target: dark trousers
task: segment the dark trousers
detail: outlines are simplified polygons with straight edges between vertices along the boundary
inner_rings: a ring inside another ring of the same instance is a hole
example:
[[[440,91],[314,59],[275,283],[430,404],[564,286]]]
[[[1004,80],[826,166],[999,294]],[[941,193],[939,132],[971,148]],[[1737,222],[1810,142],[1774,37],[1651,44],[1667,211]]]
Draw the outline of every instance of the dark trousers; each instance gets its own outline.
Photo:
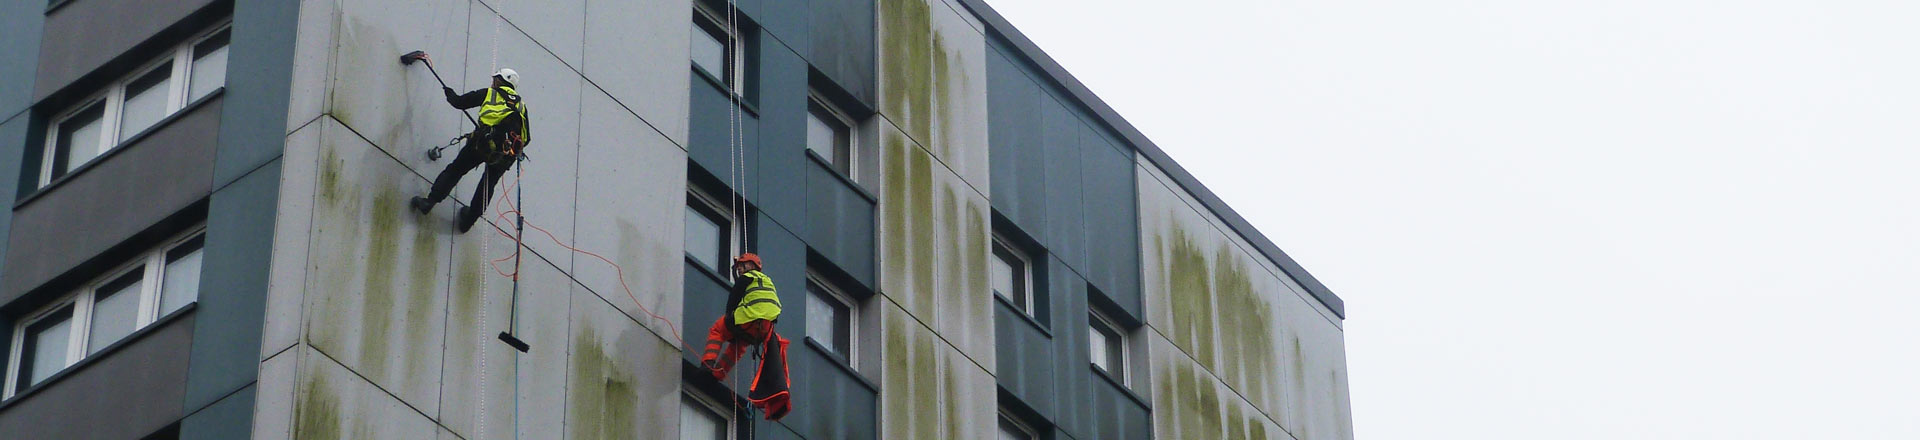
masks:
[[[492,155],[486,149],[480,137],[476,136],[470,138],[453,160],[435,179],[427,198],[430,203],[436,204],[444,200],[463,176],[476,167],[485,164],[486,168],[470,202],[471,209],[461,213],[459,220],[462,230],[470,228],[484,212],[488,202],[494,194],[493,189],[499,179],[512,165],[512,160],[488,161]]]

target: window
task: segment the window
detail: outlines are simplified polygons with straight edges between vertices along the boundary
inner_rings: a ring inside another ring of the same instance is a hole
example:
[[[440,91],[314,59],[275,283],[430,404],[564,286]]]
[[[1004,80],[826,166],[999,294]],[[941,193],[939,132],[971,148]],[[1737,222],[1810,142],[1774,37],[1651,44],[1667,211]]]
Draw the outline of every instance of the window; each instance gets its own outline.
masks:
[[[99,154],[100,148],[104,143],[102,118],[106,105],[102,102],[95,102],[58,123],[56,135],[53,140],[53,150],[48,154],[50,166],[42,183],[63,176],[74,168]]]
[[[1033,431],[1003,412],[998,419],[998,430],[997,439],[1002,440],[1032,440],[1040,438]]]
[[[737,95],[749,95],[747,69],[741,68],[749,65],[747,32],[740,32],[733,26],[741,23],[736,15],[734,25],[730,25],[724,12],[711,11],[707,7],[695,4],[690,39],[690,56],[693,65],[723,88]]]
[[[54,119],[48,131],[54,134],[47,139],[38,184],[44,186],[147,130],[192,102],[224,86],[229,30],[221,28],[168,50],[160,57],[127,77],[112,83],[106,88]]]
[[[724,278],[730,276],[727,265],[730,248],[731,224],[711,200],[696,193],[689,193],[685,216],[684,246],[686,254],[702,267],[712,270]]]
[[[993,293],[1010,302],[1017,309],[1028,316],[1033,316],[1033,305],[1031,292],[1032,278],[1028,259],[1014,248],[1008,245],[1002,240],[996,239],[993,246],[993,258],[991,262],[990,274]]]
[[[143,267],[135,267],[126,274],[95,291],[91,314],[86,353],[91,354],[99,351],[133,332],[137,322],[138,310],[145,271]]]
[[[853,315],[855,311],[850,300],[838,291],[816,277],[809,277],[807,285],[806,312],[806,335],[843,357],[851,367],[854,357],[853,346],[854,336]]]
[[[727,77],[727,49],[725,33],[705,20],[696,20],[696,25],[692,27],[690,38],[691,42],[690,55],[693,64],[709,75],[724,82]]]
[[[23,337],[22,343],[18,344],[20,353],[15,369],[18,385],[12,389],[22,389],[47,379],[54,373],[70,365],[70,344],[73,307],[65,305],[28,324],[21,333]]]
[[[166,63],[155,68],[146,75],[137,78],[127,85],[121,106],[118,142],[124,142],[157,123],[169,113],[170,96],[171,90],[170,83],[172,72],[171,63]]]
[[[1123,385],[1126,383],[1126,366],[1127,362],[1125,338],[1119,327],[1097,313],[1090,314],[1089,346],[1092,364]]]
[[[837,172],[852,179],[853,161],[852,147],[853,141],[849,120],[817,98],[809,101],[807,133],[807,148],[828,162],[829,166]]]
[[[194,46],[189,77],[188,102],[196,101],[224,85],[227,67],[229,30],[220,30]]]
[[[680,440],[727,440],[729,420],[723,416],[710,405],[694,397],[683,395],[680,411]]]
[[[197,301],[202,255],[201,249],[203,238],[196,236],[167,252],[158,315],[164,316],[183,307],[187,304]]]
[[[116,343],[168,313],[183,307],[197,298],[202,237],[197,231],[135,259],[101,279],[89,283],[22,320],[12,341],[3,396],[9,397],[43,381],[69,366]],[[169,293],[177,304],[168,304]]]

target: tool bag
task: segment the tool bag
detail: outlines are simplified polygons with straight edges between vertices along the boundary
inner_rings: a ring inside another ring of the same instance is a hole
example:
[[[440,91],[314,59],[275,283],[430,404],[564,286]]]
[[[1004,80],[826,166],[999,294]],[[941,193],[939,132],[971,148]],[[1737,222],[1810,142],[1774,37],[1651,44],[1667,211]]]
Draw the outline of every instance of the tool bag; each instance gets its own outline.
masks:
[[[770,325],[767,339],[759,347],[762,352],[760,366],[753,380],[748,397],[751,403],[765,413],[768,420],[777,421],[786,415],[790,410],[790,379],[788,372],[786,357],[789,340],[772,331]]]

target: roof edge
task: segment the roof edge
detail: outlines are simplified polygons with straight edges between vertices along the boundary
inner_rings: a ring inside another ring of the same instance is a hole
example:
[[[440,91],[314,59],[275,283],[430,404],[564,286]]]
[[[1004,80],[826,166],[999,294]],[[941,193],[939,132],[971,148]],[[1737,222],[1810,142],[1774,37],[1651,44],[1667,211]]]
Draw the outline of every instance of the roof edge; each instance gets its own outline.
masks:
[[[1342,320],[1346,318],[1343,300],[1313,276],[1180,165],[1057,62],[1048,55],[983,0],[955,0],[975,14],[992,33],[997,33],[1080,103],[1095,114],[1104,124],[1119,134],[1151,163],[1157,166],[1244,239],[1279,266],[1284,273],[1307,290],[1315,298]]]

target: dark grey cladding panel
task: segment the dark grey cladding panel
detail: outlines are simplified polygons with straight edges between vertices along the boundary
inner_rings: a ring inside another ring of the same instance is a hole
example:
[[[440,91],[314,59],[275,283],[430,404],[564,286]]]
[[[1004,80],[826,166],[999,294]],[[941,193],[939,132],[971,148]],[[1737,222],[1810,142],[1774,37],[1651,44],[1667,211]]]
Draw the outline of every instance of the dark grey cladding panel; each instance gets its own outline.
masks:
[[[683,358],[694,363],[698,364],[710,326],[721,316],[728,293],[728,287],[708,269],[683,259],[683,312],[681,322],[681,332],[687,346],[683,351]]]
[[[40,42],[43,30],[45,3],[37,1],[10,1],[0,5],[0,43],[0,60],[7,60],[0,64],[0,78],[17,78],[7,87],[0,88],[0,120],[11,118],[28,108],[32,101],[33,81],[38,66]],[[0,166],[10,165],[19,156],[9,155],[0,159]],[[0,139],[0,145],[8,145],[17,141],[12,138]]]
[[[805,47],[795,46],[815,67],[857,99],[872,106],[875,101],[876,73],[876,25],[874,0],[810,0],[808,13],[811,19]]]
[[[806,243],[781,224],[763,214],[759,218],[751,236],[749,251],[757,253],[762,259],[764,266],[762,272],[771,278],[776,286],[776,294],[782,302],[782,317],[777,324],[776,331],[791,338],[804,332],[804,316],[797,312],[803,312],[807,266]],[[721,306],[703,311],[716,318],[722,311]],[[790,312],[797,319],[787,319]]]
[[[987,56],[988,84],[991,206],[1027,233],[1037,235],[1045,230],[1046,224],[1043,210],[1046,205],[1046,170],[1040,113],[1041,100],[1048,99],[1017,64],[1004,56],[996,49]]]
[[[803,334],[782,334],[792,341],[788,349],[794,411],[781,422],[807,438],[822,439],[877,439],[877,393],[849,372],[836,357],[831,357],[814,345],[807,342]],[[795,298],[793,304],[801,304]]]
[[[1050,355],[1057,366],[1050,372],[1060,403],[1054,422],[1062,431],[1070,432],[1081,438],[1098,438],[1086,436],[1092,429],[1090,425],[1097,422],[1092,403],[1088,401],[1092,396],[1092,380],[1088,347],[1089,311],[1087,281],[1067,269],[1061,260],[1049,258],[1048,291],[1050,303],[1054,305],[1051,318],[1054,341]]]
[[[179,438],[185,440],[218,440],[251,438],[253,413],[256,400],[256,386],[251,384],[246,387],[223,398],[207,408],[191,414],[181,422]]]
[[[227,184],[280,156],[284,151],[293,59],[295,29],[298,21],[299,0],[252,0],[238,2],[233,12],[234,19],[226,88],[230,97],[224,113],[214,179],[216,188]]]
[[[1081,137],[1082,182],[1084,218],[1089,219],[1084,230],[1088,252],[1087,263],[1082,269],[1086,277],[1104,294],[1130,316],[1133,321],[1144,321],[1140,285],[1140,254],[1134,160],[1131,155],[1118,151],[1098,130],[1088,127]]]
[[[774,440],[809,440],[792,430],[784,421],[778,422],[768,421],[761,417],[755,416],[751,425],[740,425],[743,430],[733,438],[744,438]]]
[[[796,232],[806,232],[806,173],[809,165],[806,157],[807,73],[805,61],[774,39],[762,38],[759,105],[758,138],[753,154],[760,179],[748,192],[757,207]]]
[[[1093,392],[1085,400],[1093,410],[1094,422],[1087,426],[1091,431],[1084,431],[1084,438],[1105,439],[1133,439],[1144,440],[1152,438],[1150,415],[1150,411],[1111,382],[1093,375],[1098,375],[1087,365],[1083,365],[1079,370],[1093,378]]]
[[[1094,120],[1117,133],[1124,142],[1159,168],[1210,211],[1219,217],[1237,234],[1246,240],[1339,317],[1345,318],[1344,302],[1215,195],[1136,128],[1129,123],[1008,22],[983,0],[956,0],[975,14],[989,30],[990,40],[999,40],[993,47],[1009,47],[1008,56],[1015,54],[1034,65],[1039,76],[1065,90],[1065,94],[1091,112]]]
[[[1054,339],[1034,322],[1022,315],[1007,303],[996,299],[994,303],[994,311],[996,346],[996,379],[998,384],[1035,411],[1041,417],[1050,420],[1054,419],[1060,400],[1057,383],[1053,380],[1055,370],[1059,364],[1054,355]]]
[[[774,44],[785,44],[798,53],[807,53],[809,25],[808,1],[776,0],[759,2],[751,15],[753,20],[780,42]]]
[[[729,180],[729,167],[736,166],[737,159],[730,160],[730,146],[737,143],[748,152],[753,151],[752,146],[757,143],[758,116],[750,112],[742,112],[739,116],[739,121],[730,122],[733,116],[728,110],[731,105],[727,96],[719,87],[706,79],[697,71],[690,74],[689,153],[690,159],[723,182]],[[757,161],[750,153],[744,162],[747,189],[755,187]],[[734,129],[745,139],[728,140]],[[729,183],[729,189],[738,184]]]
[[[218,2],[214,0],[189,0],[167,1],[145,0],[74,0],[45,15],[44,35],[39,42],[39,61],[33,87],[33,100],[38,101],[126,54],[137,46],[182,21],[201,9]],[[42,6],[47,2],[35,0],[22,0],[9,3]],[[129,60],[137,63],[151,58],[132,54],[141,60]],[[290,40],[292,32],[274,30],[288,35]],[[19,40],[5,40],[9,46]],[[38,16],[41,12],[26,12]],[[236,44],[242,40],[235,35]]]
[[[197,410],[253,382],[257,376],[276,213],[282,162],[275,159],[212,194],[209,205],[201,292],[192,353],[192,369],[188,378],[187,408]]]
[[[809,245],[836,265],[870,289],[877,288],[875,248],[876,226],[875,203],[818,161],[809,159],[805,165],[808,170],[806,186],[806,204],[809,226],[805,235]]]
[[[184,416],[182,402],[196,317],[190,312],[185,316],[161,323],[161,327],[125,342],[118,348],[103,354],[39,389],[0,409],[0,432],[8,439],[136,439],[167,426]]]
[[[14,211],[2,278],[7,281],[0,291],[0,304],[4,304],[81,264],[209,195],[215,143],[224,98],[217,98],[191,109],[133,143],[85,165],[85,169],[48,188]]]
[[[1080,136],[1084,125],[1077,113],[1054,99],[1042,98],[1040,110],[1043,127],[1042,145],[1045,168],[1043,173],[1046,202],[1042,209],[1045,219],[1045,227],[1037,239],[1075,271],[1085,271],[1087,258],[1086,235],[1086,221],[1081,207],[1084,202],[1081,177],[1082,167]]]
[[[0,123],[0,207],[13,207],[22,175],[22,165],[26,157],[26,145],[33,118],[23,111],[10,119]],[[13,215],[13,209],[0,210],[0,286],[9,285],[9,279],[5,277],[5,258],[7,251]],[[0,296],[6,295],[5,291],[0,291]]]

